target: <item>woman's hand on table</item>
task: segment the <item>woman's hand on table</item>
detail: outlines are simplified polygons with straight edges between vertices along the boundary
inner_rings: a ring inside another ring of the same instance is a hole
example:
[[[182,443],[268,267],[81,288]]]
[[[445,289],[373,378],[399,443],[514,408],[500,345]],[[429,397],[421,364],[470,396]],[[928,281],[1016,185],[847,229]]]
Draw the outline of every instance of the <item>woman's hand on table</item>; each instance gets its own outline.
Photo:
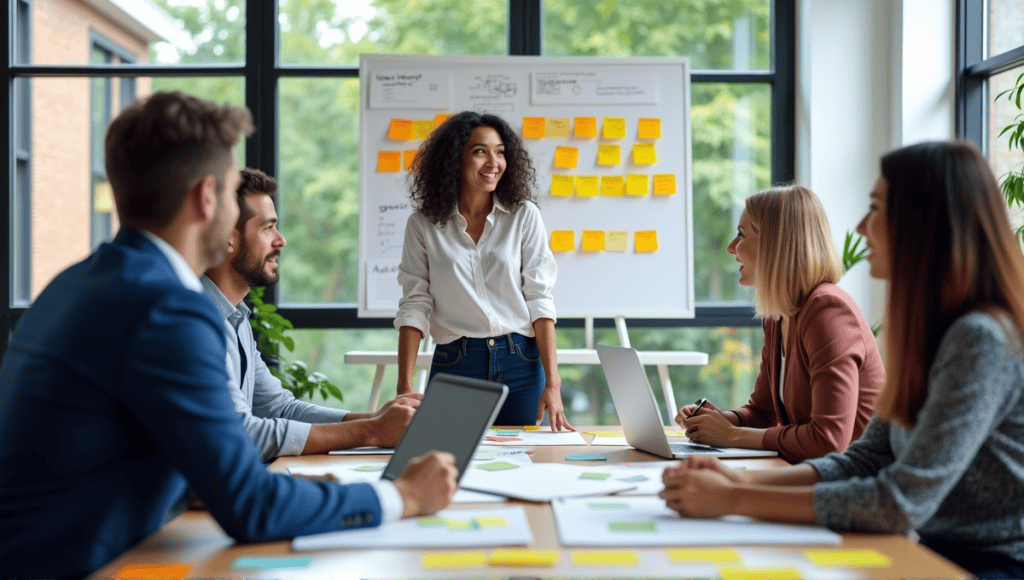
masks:
[[[548,380],[541,395],[538,409],[537,420],[538,425],[542,422],[546,411],[550,417],[550,427],[553,432],[558,432],[564,429],[571,431],[576,431],[575,427],[570,424],[566,418],[560,392],[560,380]]]
[[[658,495],[666,501],[666,505],[684,517],[707,518],[715,518],[732,513],[734,504],[732,496],[737,484],[741,483],[737,474],[733,474],[713,458],[707,457],[692,457],[688,459],[712,460],[712,462],[687,462],[676,467],[667,468],[663,474],[664,490]]]
[[[720,410],[707,410],[708,404],[695,415],[685,419],[682,424],[686,429],[686,435],[692,442],[705,445],[728,447],[732,446],[731,438],[736,428]]]

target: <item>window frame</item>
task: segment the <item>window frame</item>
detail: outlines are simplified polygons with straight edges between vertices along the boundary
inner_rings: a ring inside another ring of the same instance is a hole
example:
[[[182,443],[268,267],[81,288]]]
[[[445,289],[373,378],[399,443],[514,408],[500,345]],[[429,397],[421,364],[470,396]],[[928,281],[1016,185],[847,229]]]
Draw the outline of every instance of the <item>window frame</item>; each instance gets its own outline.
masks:
[[[14,103],[14,79],[37,77],[71,77],[242,76],[245,80],[245,100],[259,129],[246,143],[247,164],[275,176],[278,162],[278,87],[281,79],[324,77],[359,78],[358,66],[338,67],[282,65],[279,58],[278,2],[246,1],[246,62],[239,64],[174,65],[34,65],[12,61],[15,18],[14,7],[31,0],[14,0],[2,14],[9,41],[0,48],[0,61],[5,63],[4,76],[9,92],[9,102]],[[720,71],[696,70],[691,73],[691,84],[729,83],[769,85],[771,94],[771,182],[776,183],[791,181],[795,176],[796,148],[796,0],[771,0],[771,69],[767,71]],[[390,328],[392,320],[376,318],[358,318],[355,304],[327,305],[284,305],[278,312],[291,320],[297,329],[349,329]],[[698,302],[694,319],[629,319],[631,328],[713,327],[755,327],[761,324],[754,316],[753,304]],[[509,0],[508,37],[508,55],[542,55],[543,23],[542,0]],[[5,352],[9,333],[26,307],[13,304],[12,267],[0,269],[0,303],[6,324],[5,332],[0,333],[0,353]],[[11,186],[7,191],[14,191],[13,136],[3,142],[1,152],[9,161],[0,175]],[[0,120],[0,132],[9,135],[15,113],[13,104],[7,116]],[[0,223],[11,223],[13,202],[12,198],[0,210]],[[560,319],[559,328],[583,328],[584,319]],[[0,255],[11,256],[12,238],[0,236]],[[265,301],[278,304],[278,289],[273,285],[266,290]],[[613,319],[595,320],[597,328],[614,327]]]

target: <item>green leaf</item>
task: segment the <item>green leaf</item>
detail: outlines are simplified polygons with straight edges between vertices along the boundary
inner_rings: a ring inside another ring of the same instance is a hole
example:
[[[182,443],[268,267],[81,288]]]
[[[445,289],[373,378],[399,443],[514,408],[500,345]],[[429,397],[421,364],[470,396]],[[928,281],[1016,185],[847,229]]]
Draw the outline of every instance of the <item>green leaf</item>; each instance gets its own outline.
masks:
[[[343,401],[343,395],[341,391],[338,387],[333,384],[329,382],[320,383],[321,389],[325,390],[331,394],[332,396],[340,401]]]

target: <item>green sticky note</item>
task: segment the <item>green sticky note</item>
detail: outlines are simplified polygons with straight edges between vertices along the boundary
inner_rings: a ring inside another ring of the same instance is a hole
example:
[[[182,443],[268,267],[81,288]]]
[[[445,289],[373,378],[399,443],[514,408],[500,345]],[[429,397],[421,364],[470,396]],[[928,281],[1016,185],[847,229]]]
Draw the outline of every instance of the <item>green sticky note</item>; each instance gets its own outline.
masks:
[[[447,524],[446,520],[442,518],[435,518],[421,518],[417,520],[417,527],[445,527]]]
[[[505,461],[495,461],[497,462],[487,463],[477,465],[478,468],[489,471],[499,471],[519,468],[519,465]]]
[[[588,502],[587,505],[588,509],[629,509],[629,504],[621,502]]]
[[[639,521],[614,521],[608,523],[609,530],[613,532],[644,533],[657,533],[657,527],[655,522]]]
[[[284,557],[262,556],[241,556],[232,562],[231,567],[236,570],[282,569],[289,568],[306,568],[312,563],[313,557]]]
[[[580,474],[578,479],[593,480],[606,480],[612,477],[610,473],[584,472]]]
[[[385,466],[382,464],[377,465],[364,465],[357,467],[352,470],[356,471],[365,472],[370,472],[383,470]]]
[[[629,482],[633,483],[634,482],[641,482],[649,480],[646,476],[640,475],[635,475],[630,477],[624,478],[619,478],[618,481]]]

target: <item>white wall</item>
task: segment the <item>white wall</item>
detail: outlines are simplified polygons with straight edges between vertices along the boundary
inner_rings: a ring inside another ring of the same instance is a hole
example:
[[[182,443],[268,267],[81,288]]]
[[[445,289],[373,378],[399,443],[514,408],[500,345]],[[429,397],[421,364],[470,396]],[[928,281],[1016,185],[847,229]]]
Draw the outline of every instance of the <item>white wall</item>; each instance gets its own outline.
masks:
[[[825,205],[837,246],[841,250],[846,231],[852,231],[866,211],[868,194],[878,174],[879,156],[901,145],[928,139],[950,139],[954,134],[953,108],[954,36],[954,0],[798,0],[797,121],[797,180],[815,191]],[[858,302],[870,322],[882,319],[884,306],[884,284],[870,279],[865,263],[854,267],[839,284]]]

